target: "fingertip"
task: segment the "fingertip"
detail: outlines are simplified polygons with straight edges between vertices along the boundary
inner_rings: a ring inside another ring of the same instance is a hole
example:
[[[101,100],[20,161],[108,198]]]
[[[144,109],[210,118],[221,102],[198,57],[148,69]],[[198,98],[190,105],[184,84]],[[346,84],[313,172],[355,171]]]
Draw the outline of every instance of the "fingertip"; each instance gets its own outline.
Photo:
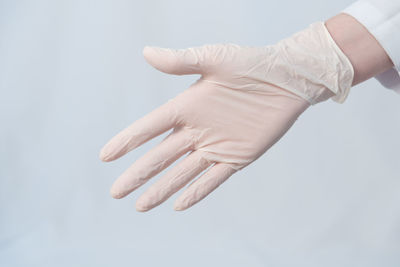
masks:
[[[160,60],[159,57],[162,52],[165,52],[169,50],[169,49],[162,48],[158,47],[150,46],[145,46],[142,52],[144,57],[149,64],[154,66],[157,62],[157,59]]]
[[[141,211],[141,212],[149,210],[148,200],[143,196],[145,195],[143,195],[139,197],[136,202],[135,206],[137,211]]]
[[[188,208],[186,204],[185,206],[182,202],[178,201],[177,201],[174,203],[174,207],[173,207],[175,211],[183,211],[187,209]]]
[[[104,162],[108,162],[111,161],[111,160],[108,153],[106,152],[104,148],[100,151],[99,155],[99,159]]]
[[[99,154],[99,157],[101,161],[105,162],[109,162],[114,160],[119,157],[120,152],[117,152],[119,151],[115,148],[117,147],[114,141],[116,140],[112,139],[105,145],[104,145]]]
[[[142,208],[140,207],[136,207],[136,211],[144,213],[145,212],[149,211],[149,209]]]
[[[141,203],[137,202],[135,206],[136,210],[139,212],[146,212],[150,210],[150,208],[149,208],[145,205],[144,205]]]
[[[155,47],[145,46],[143,50],[143,55],[148,64],[149,64],[159,71],[169,74],[179,74],[179,72],[177,68],[177,58],[175,53],[174,50],[167,48]]]
[[[153,49],[154,48],[150,46],[146,46],[144,47],[142,52],[144,57],[146,58],[148,57],[151,52],[152,54]]]
[[[116,190],[113,186],[110,190],[110,194],[112,198],[116,199],[120,199],[124,197],[124,193],[123,195],[119,190]]]

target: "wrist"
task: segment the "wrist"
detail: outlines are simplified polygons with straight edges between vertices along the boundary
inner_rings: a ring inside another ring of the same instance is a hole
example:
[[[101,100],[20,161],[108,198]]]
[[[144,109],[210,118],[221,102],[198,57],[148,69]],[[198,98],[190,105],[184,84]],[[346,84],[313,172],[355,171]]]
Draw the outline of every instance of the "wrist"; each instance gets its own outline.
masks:
[[[380,44],[366,28],[354,18],[349,15],[343,13],[331,18],[326,21],[325,25],[331,36],[338,46],[348,58],[352,65],[354,70],[354,76],[352,85],[356,85],[389,69],[394,65]]]

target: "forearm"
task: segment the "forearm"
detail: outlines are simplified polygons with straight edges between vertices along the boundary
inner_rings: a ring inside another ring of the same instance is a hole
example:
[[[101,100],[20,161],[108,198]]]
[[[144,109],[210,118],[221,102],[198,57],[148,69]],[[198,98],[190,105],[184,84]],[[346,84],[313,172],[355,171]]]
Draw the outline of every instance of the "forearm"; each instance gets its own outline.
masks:
[[[358,84],[368,79],[393,67],[393,63],[392,62],[384,50],[375,38],[369,33],[367,29],[354,18],[349,15],[343,13],[331,18],[325,22],[326,27],[334,40],[351,62],[354,69],[354,74],[353,85]]]

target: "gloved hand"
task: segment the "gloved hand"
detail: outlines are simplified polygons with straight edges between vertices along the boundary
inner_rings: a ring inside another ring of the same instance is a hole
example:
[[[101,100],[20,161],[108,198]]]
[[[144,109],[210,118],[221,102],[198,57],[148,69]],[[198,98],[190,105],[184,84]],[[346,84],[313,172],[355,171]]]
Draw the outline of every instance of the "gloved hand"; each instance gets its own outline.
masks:
[[[225,45],[211,45],[183,50],[175,50],[147,47],[143,51],[147,61],[158,70],[166,73],[179,75],[192,74],[200,74],[201,78],[188,89],[144,117],[138,120],[117,135],[101,150],[100,157],[103,161],[112,161],[169,129],[174,129],[161,143],[135,162],[116,180],[111,189],[111,195],[115,198],[121,198],[127,195],[187,153],[184,159],[178,163],[155,183],[137,200],[136,207],[138,211],[146,211],[160,204],[203,172],[207,170],[191,184],[176,201],[174,206],[175,210],[184,210],[201,200],[236,172],[254,161],[280,139],[296,120],[309,106],[332,97],[337,101],[342,102],[348,93],[353,77],[353,69],[348,59],[335,44],[322,22],[313,24],[305,30],[272,46],[260,47],[243,47],[231,44]]]

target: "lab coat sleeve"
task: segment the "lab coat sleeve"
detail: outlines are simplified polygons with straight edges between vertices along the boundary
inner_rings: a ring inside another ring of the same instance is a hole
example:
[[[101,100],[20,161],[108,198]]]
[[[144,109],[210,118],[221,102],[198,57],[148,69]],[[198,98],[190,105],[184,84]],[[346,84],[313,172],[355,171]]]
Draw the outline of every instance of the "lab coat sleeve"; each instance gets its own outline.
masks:
[[[377,80],[385,87],[394,90],[398,93],[400,93],[400,0],[359,0],[348,7],[344,10],[342,12],[350,15],[357,19],[360,23],[364,25],[377,40],[386,52],[394,64],[393,68],[376,76]]]

